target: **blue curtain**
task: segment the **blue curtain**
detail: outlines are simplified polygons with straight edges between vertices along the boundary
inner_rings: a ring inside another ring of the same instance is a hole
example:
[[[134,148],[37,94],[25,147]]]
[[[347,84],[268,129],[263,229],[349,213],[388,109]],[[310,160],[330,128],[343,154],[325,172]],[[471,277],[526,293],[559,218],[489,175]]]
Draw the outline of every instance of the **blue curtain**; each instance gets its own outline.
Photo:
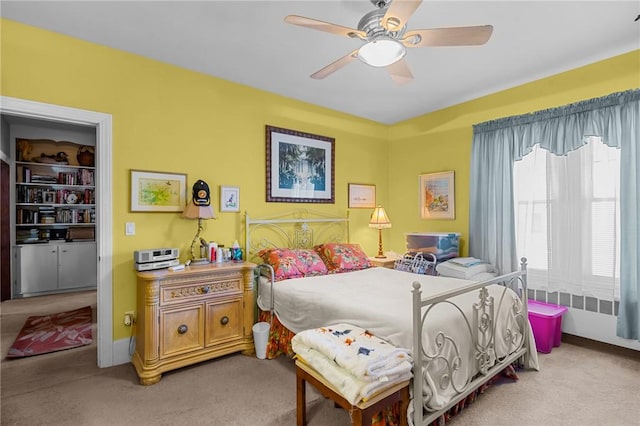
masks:
[[[537,144],[557,155],[563,155],[584,145],[588,136],[599,136],[606,145],[621,149],[620,215],[621,233],[620,283],[621,291],[617,335],[624,338],[640,340],[640,229],[638,215],[640,204],[640,89],[635,89],[560,107],[518,116],[504,118],[474,125],[470,181],[470,214],[469,255],[492,262],[502,274],[517,270],[513,189],[513,163],[531,151],[532,147]]]

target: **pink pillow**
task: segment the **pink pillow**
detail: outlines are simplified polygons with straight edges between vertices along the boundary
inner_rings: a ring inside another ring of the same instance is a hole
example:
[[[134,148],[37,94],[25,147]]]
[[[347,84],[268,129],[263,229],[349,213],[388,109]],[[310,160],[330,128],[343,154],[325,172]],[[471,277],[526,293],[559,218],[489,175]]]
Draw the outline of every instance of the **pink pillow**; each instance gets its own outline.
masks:
[[[328,271],[327,267],[318,254],[314,250],[310,249],[297,249],[293,250],[297,255],[299,262],[299,268],[304,276],[309,276],[326,275]]]
[[[363,269],[370,268],[372,265],[368,257],[358,244],[327,243],[322,245],[316,246],[315,249],[318,253],[328,268],[329,272],[335,273],[359,270]]]
[[[269,264],[274,268],[275,280],[278,281],[291,278],[298,278],[308,276],[324,275],[328,272],[326,267],[321,258],[312,250],[297,249],[277,248],[265,249],[258,253],[265,263]]]
[[[275,277],[275,281],[280,281],[285,279],[303,277],[303,273],[298,268],[297,256],[290,249],[266,249],[259,252],[258,256],[262,258],[265,263],[273,267]]]

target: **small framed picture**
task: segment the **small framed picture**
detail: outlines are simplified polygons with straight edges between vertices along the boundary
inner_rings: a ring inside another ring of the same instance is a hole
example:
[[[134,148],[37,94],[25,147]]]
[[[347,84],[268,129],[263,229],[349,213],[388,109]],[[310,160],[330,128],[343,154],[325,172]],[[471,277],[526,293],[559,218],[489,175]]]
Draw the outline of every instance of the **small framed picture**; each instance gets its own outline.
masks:
[[[419,181],[420,195],[419,193],[421,219],[455,219],[454,171],[447,171],[445,172],[423,174],[419,175]]]
[[[348,183],[348,208],[376,208],[376,186],[367,184],[358,184]]]
[[[42,190],[42,198],[43,198],[42,202],[45,204],[54,204],[56,200],[56,193],[57,192],[53,191],[44,190],[43,192]]]
[[[240,212],[239,199],[239,187],[231,186],[220,186],[220,212]]]

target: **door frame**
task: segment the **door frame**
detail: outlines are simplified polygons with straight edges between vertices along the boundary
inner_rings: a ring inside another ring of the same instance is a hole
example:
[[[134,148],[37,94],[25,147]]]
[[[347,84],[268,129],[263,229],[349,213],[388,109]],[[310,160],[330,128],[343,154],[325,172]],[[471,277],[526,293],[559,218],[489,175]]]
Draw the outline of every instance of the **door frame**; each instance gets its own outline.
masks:
[[[38,102],[9,97],[0,96],[0,114],[48,121],[90,126],[96,129],[96,181],[97,188],[96,199],[97,203],[96,213],[97,277],[97,362],[99,368],[114,366],[113,317],[112,309],[113,301],[113,276],[112,269],[113,245],[112,190],[112,116],[109,114]]]
[[[10,206],[10,166],[8,158],[3,155],[0,158],[0,301],[9,300],[11,297],[11,257]]]

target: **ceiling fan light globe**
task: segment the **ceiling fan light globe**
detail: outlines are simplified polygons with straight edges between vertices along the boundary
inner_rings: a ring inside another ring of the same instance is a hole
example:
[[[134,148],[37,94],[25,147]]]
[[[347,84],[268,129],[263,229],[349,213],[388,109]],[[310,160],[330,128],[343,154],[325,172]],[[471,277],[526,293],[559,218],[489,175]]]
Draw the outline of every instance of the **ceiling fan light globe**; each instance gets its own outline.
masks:
[[[402,44],[395,40],[389,39],[377,39],[367,43],[360,48],[358,52],[358,58],[367,64],[376,67],[384,67],[392,64],[402,59],[406,53],[406,49]]]

